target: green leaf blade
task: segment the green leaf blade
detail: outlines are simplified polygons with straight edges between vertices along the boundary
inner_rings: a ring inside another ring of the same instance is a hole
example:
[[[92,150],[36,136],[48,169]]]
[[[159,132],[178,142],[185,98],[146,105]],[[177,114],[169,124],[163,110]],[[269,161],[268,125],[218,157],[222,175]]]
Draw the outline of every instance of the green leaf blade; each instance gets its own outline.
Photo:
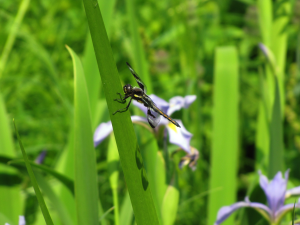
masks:
[[[19,185],[13,186],[6,186],[0,185],[0,197],[1,201],[7,204],[0,204],[0,211],[4,216],[8,218],[12,221],[17,224],[18,218],[22,211],[23,202],[20,191],[21,187]],[[1,156],[10,157],[15,157],[15,153],[13,145],[12,133],[9,125],[9,121],[4,102],[0,92],[0,119],[1,123],[0,130],[0,152]],[[16,175],[18,171],[6,165],[0,165],[0,173],[5,174]],[[9,221],[1,221],[4,223]]]
[[[278,81],[277,77],[274,77],[275,81],[275,99],[272,112],[272,117],[270,125],[270,144],[269,165],[268,176],[271,180],[275,176],[278,171],[280,171],[284,172],[284,163],[283,158],[284,160],[283,132],[283,127],[281,113],[280,93]]]
[[[98,199],[96,159],[93,143],[93,136],[92,129],[90,108],[86,83],[82,66],[78,56],[77,56],[73,50],[68,47],[67,48],[72,57],[74,69],[74,141],[75,163],[75,190],[76,204],[78,224],[89,224],[94,225],[98,224],[99,219],[98,214]]]
[[[163,224],[166,225],[171,225],[175,223],[178,208],[179,198],[179,192],[178,188],[170,184],[166,192],[162,203],[162,208],[161,206]]]
[[[118,188],[119,168],[119,157],[118,150],[116,144],[115,138],[113,134],[111,134],[108,148],[107,159],[107,164],[108,162],[107,168],[109,175],[109,180],[113,195],[114,208],[115,224],[115,225],[119,225],[120,224],[119,217]]]
[[[237,173],[238,153],[238,120],[239,116],[238,109],[239,97],[238,82],[239,78],[238,67],[238,56],[235,47],[220,47],[216,49],[215,61],[214,84],[214,94],[213,99],[214,103],[213,114],[213,140],[211,158],[211,168],[210,189],[213,189],[221,187],[223,190],[210,194],[209,198],[208,215],[208,224],[214,224],[216,219],[218,210],[223,206],[234,204],[236,198],[237,182],[236,177]],[[226,220],[223,224],[233,224],[233,218],[231,217]]]
[[[54,207],[55,205],[54,209],[56,210],[57,214],[64,225],[72,225],[73,223],[68,212],[62,202],[60,198],[56,195],[51,186],[43,176],[38,172],[34,171],[37,181],[39,185],[45,194],[51,202]]]
[[[132,204],[137,224],[144,224],[146,225],[159,224],[158,218],[150,190],[148,181],[143,164],[141,154],[139,149],[131,120],[128,112],[120,113],[113,115],[113,112],[123,107],[123,106],[113,100],[117,97],[117,92],[122,93],[122,89],[116,66],[114,61],[112,52],[105,29],[103,21],[99,7],[93,1],[87,0],[83,0],[88,22],[95,51],[104,91],[117,144],[121,163]]]
[[[52,169],[46,166],[29,161],[30,165],[34,167],[38,168],[43,171],[49,174],[50,174],[60,181],[61,183],[65,185],[66,188],[73,194],[74,194],[74,184],[73,180],[70,179],[64,175],[60,173],[59,173]],[[22,160],[12,160],[8,162],[11,164],[21,164],[26,163]],[[1,156],[0,158],[1,160]]]
[[[53,225],[53,223],[50,215],[44,200],[40,190],[39,188],[29,161],[26,153],[22,143],[16,126],[15,122],[14,120],[14,125],[17,136],[22,153],[25,163],[29,176],[33,186],[34,190],[36,194],[37,199],[47,225]]]

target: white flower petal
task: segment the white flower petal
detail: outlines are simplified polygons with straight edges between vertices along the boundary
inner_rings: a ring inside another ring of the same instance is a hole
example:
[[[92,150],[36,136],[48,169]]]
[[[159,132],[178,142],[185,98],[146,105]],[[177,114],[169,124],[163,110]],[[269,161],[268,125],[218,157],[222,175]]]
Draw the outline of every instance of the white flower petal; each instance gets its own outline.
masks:
[[[143,104],[136,101],[131,102],[134,103],[132,104],[136,106],[143,111],[146,116],[147,114],[147,106],[146,108]]]
[[[25,217],[23,216],[19,216],[19,225],[26,225]]]
[[[94,139],[94,145],[95,147],[99,145],[113,130],[112,126],[111,121],[109,121],[105,123],[101,123],[96,129],[96,130],[94,134],[93,141]]]
[[[294,195],[300,195],[300,186],[296,187],[295,187],[286,191],[285,196],[285,198],[287,198]]]
[[[148,123],[147,119],[145,117],[139,116],[133,115],[135,116],[131,116],[132,123],[133,122],[143,122]]]
[[[188,153],[190,153],[190,142],[191,138],[193,135],[189,132],[186,130],[181,121],[182,120],[176,120],[179,124],[182,127],[180,128],[169,122],[166,126],[169,134],[169,142],[178,146]]]
[[[168,115],[170,115],[174,112],[180,110],[182,108],[187,108],[189,107],[191,103],[195,101],[196,97],[195,95],[189,95],[184,97],[178,96],[176,96],[170,99],[170,107],[167,112]]]

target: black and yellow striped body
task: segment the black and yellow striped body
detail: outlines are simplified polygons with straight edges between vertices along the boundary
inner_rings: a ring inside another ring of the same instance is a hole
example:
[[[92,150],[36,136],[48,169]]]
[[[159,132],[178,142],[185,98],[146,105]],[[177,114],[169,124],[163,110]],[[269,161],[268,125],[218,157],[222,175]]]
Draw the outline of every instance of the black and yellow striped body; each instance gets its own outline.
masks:
[[[144,104],[145,107],[150,108],[167,119],[175,125],[179,127],[181,126],[174,120],[167,115],[156,106],[156,105],[148,95],[143,92],[141,88],[135,87],[133,87],[132,90],[132,98],[137,101],[143,104]]]
[[[127,111],[129,107],[132,100],[133,99],[144,105],[147,109],[147,119],[151,127],[154,128],[156,127],[160,120],[160,116],[158,115],[161,115],[178,127],[180,127],[180,125],[174,120],[167,115],[159,109],[149,96],[146,93],[146,86],[142,81],[137,74],[132,68],[128,62],[127,64],[129,68],[129,69],[136,80],[139,87],[133,87],[129,84],[124,85],[123,90],[126,96],[122,96],[119,92],[120,99],[113,99],[116,101],[123,104],[126,103],[126,99],[130,97],[130,100],[128,104],[125,108],[120,109],[113,113],[114,116],[117,112],[123,113],[121,112],[123,112]]]
[[[167,119],[171,122],[178,127],[180,127],[180,125],[174,120],[167,115],[163,112],[154,104],[155,105],[151,108],[153,109],[158,113]]]

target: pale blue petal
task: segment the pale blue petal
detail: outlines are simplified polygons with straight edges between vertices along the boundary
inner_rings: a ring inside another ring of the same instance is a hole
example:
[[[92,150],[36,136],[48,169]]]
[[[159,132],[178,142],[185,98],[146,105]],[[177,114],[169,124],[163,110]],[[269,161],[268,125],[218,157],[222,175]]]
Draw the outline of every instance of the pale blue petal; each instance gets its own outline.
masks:
[[[143,122],[148,123],[147,119],[144,117],[133,115],[135,116],[131,116],[132,123],[133,122]]]
[[[181,121],[182,120],[176,120],[176,122],[178,122],[181,127],[182,128],[180,128],[169,122],[166,126],[169,134],[169,142],[178,146],[188,153],[190,153],[190,142],[191,138],[193,135],[189,132],[186,130]]]
[[[288,211],[289,211],[293,210],[294,206],[294,204],[290,203],[292,204],[289,204],[285,205],[278,210],[275,215],[275,218],[279,218],[280,216]],[[298,199],[298,201],[295,205],[296,208],[300,208],[300,199]]]
[[[225,221],[232,213],[238,209],[243,207],[247,207],[249,205],[245,202],[238,202],[230,206],[224,206],[218,211],[216,223],[215,221],[214,225],[218,225]]]
[[[43,150],[38,156],[35,160],[35,163],[38,164],[42,164],[47,154],[47,151],[45,150]]]
[[[184,99],[185,99],[184,104],[184,108],[188,108],[196,99],[197,98],[196,95],[187,95],[189,96],[185,96]]]
[[[285,198],[287,198],[294,195],[300,195],[300,186],[296,187],[295,187],[286,191],[285,196]]]
[[[17,224],[22,225],[26,225],[25,217],[23,216],[19,216],[19,223]],[[9,223],[5,223],[5,225],[11,225]]]
[[[272,215],[273,217],[275,216],[275,212],[281,208],[284,204],[286,188],[289,170],[285,172],[285,179],[282,178],[282,174],[283,173],[279,172],[275,175],[274,179],[267,183],[267,178],[263,175],[260,172],[260,184],[265,193],[269,207],[272,211]]]
[[[222,223],[234,212],[238,209],[244,207],[248,207],[249,205],[248,203],[244,202],[237,202],[230,206],[224,206],[218,211],[216,223],[215,221],[214,225],[218,225]]]
[[[260,43],[259,42],[259,47],[265,56],[268,58],[268,49],[267,48],[264,44]]]
[[[166,126],[171,122],[165,118],[162,116],[161,115],[161,119],[160,122],[158,126]]]
[[[105,123],[102,123],[97,127],[93,137],[94,141],[94,145],[95,147],[99,145],[113,130],[112,126],[111,121],[109,121]],[[143,122],[148,123],[147,119],[143,117],[139,116],[131,116],[132,123],[133,122]]]
[[[259,181],[261,188],[265,191],[263,192],[267,192],[264,190],[266,190],[268,186],[268,182],[269,184],[267,177],[265,175],[264,176],[260,170],[258,171],[259,175]]]
[[[178,96],[176,96],[170,99],[170,107],[167,112],[168,115],[170,115],[174,112],[181,109],[182,108],[188,108],[192,102],[193,103],[195,101],[196,97],[195,95],[189,95],[184,97]]]
[[[168,115],[167,112],[169,108],[169,103],[163,99],[153,94],[149,95],[149,96],[153,101],[159,109],[160,109],[165,113]]]
[[[265,211],[270,215],[270,209],[266,206],[261,203],[250,202],[248,199],[249,198],[244,199],[247,201],[243,202],[237,202],[230,206],[225,206],[223,207],[218,211],[216,223],[215,221],[214,225],[218,225],[225,221],[233,212],[240,208],[244,207],[248,207],[261,209]]]
[[[95,147],[99,145],[113,130],[112,126],[111,121],[109,121],[105,123],[101,123],[96,129],[96,130],[94,134],[93,141],[94,139],[94,145]]]
[[[136,101],[131,102],[134,103],[132,104],[136,106],[143,111],[146,116],[147,114],[147,106],[146,108],[143,104]]]
[[[257,209],[261,209],[265,211],[269,216],[270,218],[272,214],[272,213],[271,209],[265,205],[261,203],[254,202],[250,202],[249,198],[247,196],[245,199],[245,202],[249,204],[250,207]]]
[[[19,225],[26,225],[25,217],[23,216],[19,216]]]
[[[95,147],[99,145],[113,130],[112,126],[111,121],[109,121],[105,123],[102,123],[97,127],[93,137],[94,141],[94,145]],[[137,116],[131,116],[132,123],[133,122],[143,122],[148,123],[147,119],[145,117]]]
[[[184,103],[184,98],[180,96],[176,96],[176,97],[171,98],[169,102],[170,102],[170,106],[167,112],[168,115],[170,115],[174,112],[179,110],[183,107]]]

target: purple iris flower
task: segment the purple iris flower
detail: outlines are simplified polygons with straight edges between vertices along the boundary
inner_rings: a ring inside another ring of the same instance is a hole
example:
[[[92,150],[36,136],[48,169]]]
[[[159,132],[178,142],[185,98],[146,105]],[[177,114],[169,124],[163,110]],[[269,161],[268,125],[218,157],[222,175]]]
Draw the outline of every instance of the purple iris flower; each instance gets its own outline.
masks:
[[[158,130],[160,126],[165,126],[169,134],[169,142],[178,146],[182,149],[187,153],[179,162],[179,167],[181,170],[183,166],[188,165],[193,170],[195,170],[198,158],[199,158],[199,154],[198,150],[191,146],[190,147],[190,142],[192,134],[187,131],[183,125],[181,120],[175,120],[180,124],[181,128],[177,127],[172,123],[168,120],[161,116],[161,120],[158,126],[154,130]],[[189,95],[184,97],[176,96],[172,98],[167,102],[164,100],[153,94],[149,95],[149,96],[162,111],[169,116],[174,112],[179,110],[182,108],[188,108],[196,99],[196,95]],[[147,108],[142,104],[138,102],[133,102],[133,104],[140,108],[144,113],[147,116]],[[144,119],[140,121],[147,123],[146,118],[140,117]]]
[[[19,223],[17,224],[22,225],[26,225],[25,217],[23,216],[19,216]],[[7,223],[5,223],[5,225],[10,225]]]
[[[113,130],[112,124],[111,121],[106,122],[102,123],[96,128],[93,138],[94,142],[94,147],[98,146],[106,137],[108,137]],[[148,121],[144,118],[139,116],[131,116],[132,123],[133,122],[139,122],[141,121],[146,122]]]
[[[267,58],[271,57],[268,55],[270,55],[269,51],[270,53],[269,49],[264,45],[265,44],[259,43],[259,47],[266,58]]]
[[[43,150],[38,156],[35,161],[36,164],[42,164],[43,163],[45,158],[47,154],[47,151],[45,150]]]
[[[194,168],[199,155],[198,151],[190,146],[190,140],[193,135],[189,132],[186,129],[183,125],[181,120],[176,120],[182,128],[176,126],[163,117],[161,115],[161,120],[157,127],[153,130],[156,132],[160,126],[164,126],[168,129],[170,143],[177,145],[187,153],[185,162],[183,162],[179,165],[184,165],[189,164],[191,168]],[[165,113],[170,116],[174,112],[183,108],[187,108],[196,100],[196,96],[192,95],[183,97],[179,96],[174,97],[170,99],[169,103],[162,99],[154,95],[148,96],[154,101],[158,108],[159,108]],[[94,136],[94,145],[95,147],[101,143],[113,130],[112,125],[110,120],[108,122],[100,124],[96,129]],[[132,122],[137,123],[143,123],[148,124],[147,118],[140,116],[131,116]],[[137,106],[147,115],[147,109],[144,105],[134,101],[133,104]],[[188,161],[187,163],[187,159],[191,159]]]
[[[185,129],[183,125],[181,120],[176,120],[182,128],[177,127],[172,123],[168,120],[161,116],[161,120],[157,127],[153,130],[157,131],[160,126],[165,126],[169,134],[169,142],[178,146],[188,153],[190,153],[190,140],[193,135]],[[155,95],[151,94],[149,96],[157,106],[159,108],[166,114],[169,116],[174,112],[183,108],[188,108],[196,99],[196,95],[191,95],[183,97],[179,96],[176,96],[170,99],[169,103]],[[143,111],[146,116],[147,114],[147,108],[142,104],[138,102],[134,101],[133,104],[138,107]],[[147,119],[143,117],[139,117],[140,121],[147,123]]]
[[[282,218],[288,211],[293,210],[294,204],[290,204],[284,205],[285,198],[293,195],[300,195],[300,187],[298,187],[288,190],[286,188],[288,180],[289,170],[285,171],[285,178],[282,177],[282,173],[278,172],[275,176],[274,179],[269,182],[266,176],[264,176],[259,170],[259,177],[260,175],[259,181],[261,187],[265,193],[267,200],[268,206],[261,203],[251,202],[247,196],[244,202],[237,202],[230,206],[225,206],[220,209],[217,216],[217,219],[214,225],[219,225],[225,220],[235,211],[240,208],[245,207],[250,207],[256,209],[263,216],[272,224],[279,224]],[[300,208],[300,203],[298,199],[298,203],[294,206]]]

